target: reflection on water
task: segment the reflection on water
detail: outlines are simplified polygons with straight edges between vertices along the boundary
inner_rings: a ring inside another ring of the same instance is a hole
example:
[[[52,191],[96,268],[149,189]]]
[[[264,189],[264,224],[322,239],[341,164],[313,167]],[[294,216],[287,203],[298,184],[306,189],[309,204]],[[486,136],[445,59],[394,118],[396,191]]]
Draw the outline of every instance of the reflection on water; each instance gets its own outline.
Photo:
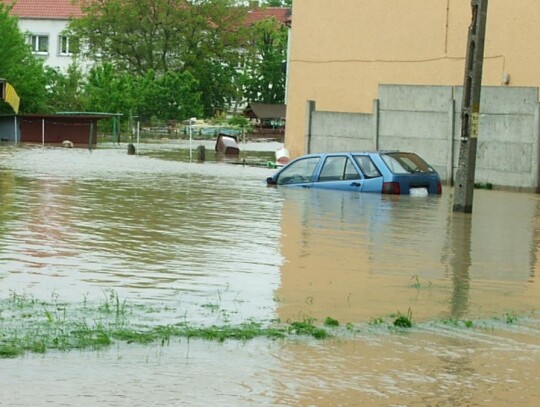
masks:
[[[487,191],[477,191],[474,216],[451,212],[452,197],[448,189],[442,197],[415,198],[333,193],[326,191],[306,191],[283,190],[282,252],[286,261],[281,268],[282,282],[278,290],[280,316],[286,319],[306,315],[322,318],[329,316],[348,322],[368,321],[372,318],[397,312],[405,313],[410,308],[417,319],[450,318],[475,318],[495,315],[505,309],[520,312],[529,312],[539,306],[539,283],[534,279],[538,230],[532,223],[538,216],[538,198],[534,195]]]
[[[122,298],[169,301],[180,304],[180,312],[196,319],[203,304],[215,303],[237,314],[239,318],[266,317],[273,307],[273,290],[278,282],[278,270],[282,260],[278,249],[280,204],[269,197],[262,180],[270,170],[210,163],[194,164],[158,160],[153,158],[128,156],[122,151],[110,150],[96,151],[52,149],[26,149],[4,159],[11,168],[3,170],[4,190],[0,215],[3,221],[0,242],[2,267],[0,292],[4,297],[12,290],[25,291],[39,298],[49,298],[53,292],[72,301],[82,301],[84,296],[96,297],[105,288],[114,288]]]
[[[452,190],[446,189],[441,197],[399,197],[266,187],[263,181],[273,170],[215,162],[187,163],[186,151],[173,144],[141,147],[139,156],[128,156],[123,149],[80,150],[0,147],[0,297],[5,298],[13,291],[47,299],[54,293],[64,300],[76,302],[102,296],[104,289],[112,289],[131,302],[165,304],[166,312],[151,316],[156,324],[185,318],[208,325],[253,319],[265,322],[277,317],[283,321],[314,317],[320,322],[329,316],[341,322],[338,338],[318,342],[304,338],[273,342],[258,340],[246,343],[173,340],[169,345],[136,346],[123,344],[103,352],[50,353],[9,360],[0,359],[0,405],[154,406],[187,405],[294,405],[317,406],[352,405],[417,406],[535,406],[540,396],[540,322],[536,311],[540,306],[540,287],[537,270],[540,206],[538,195],[477,190],[473,215],[452,212]],[[416,326],[402,333],[387,328],[393,314],[411,311]],[[254,153],[248,157],[272,159],[272,155]],[[511,313],[518,321],[503,319]]]

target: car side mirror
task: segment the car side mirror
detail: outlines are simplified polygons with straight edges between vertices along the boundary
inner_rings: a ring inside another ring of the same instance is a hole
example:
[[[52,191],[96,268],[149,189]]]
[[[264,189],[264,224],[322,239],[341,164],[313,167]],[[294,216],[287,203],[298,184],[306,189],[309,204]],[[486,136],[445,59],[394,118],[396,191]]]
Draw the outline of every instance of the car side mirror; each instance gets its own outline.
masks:
[[[268,185],[275,185],[276,183],[272,177],[268,177],[266,180]]]

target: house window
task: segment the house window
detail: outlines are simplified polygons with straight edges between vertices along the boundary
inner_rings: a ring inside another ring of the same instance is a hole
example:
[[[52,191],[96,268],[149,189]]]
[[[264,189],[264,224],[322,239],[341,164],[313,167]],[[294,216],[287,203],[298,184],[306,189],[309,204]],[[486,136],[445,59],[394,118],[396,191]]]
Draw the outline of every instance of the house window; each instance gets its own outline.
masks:
[[[33,34],[28,37],[28,41],[31,46],[32,52],[40,54],[47,54],[49,50],[49,40],[48,35],[45,35]]]
[[[73,40],[70,36],[64,35],[59,35],[59,55],[71,55],[74,51],[74,45],[75,45]]]

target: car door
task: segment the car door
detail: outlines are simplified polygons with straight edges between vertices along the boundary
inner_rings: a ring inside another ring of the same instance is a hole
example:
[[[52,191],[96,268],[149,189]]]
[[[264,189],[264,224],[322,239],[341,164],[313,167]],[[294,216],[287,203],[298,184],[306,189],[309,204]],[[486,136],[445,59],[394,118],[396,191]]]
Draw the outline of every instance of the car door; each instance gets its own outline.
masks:
[[[321,168],[317,175],[316,180],[313,184],[313,188],[346,190],[359,192],[362,191],[363,181],[364,181],[363,177],[347,154],[342,154],[340,155],[329,155],[325,158]]]

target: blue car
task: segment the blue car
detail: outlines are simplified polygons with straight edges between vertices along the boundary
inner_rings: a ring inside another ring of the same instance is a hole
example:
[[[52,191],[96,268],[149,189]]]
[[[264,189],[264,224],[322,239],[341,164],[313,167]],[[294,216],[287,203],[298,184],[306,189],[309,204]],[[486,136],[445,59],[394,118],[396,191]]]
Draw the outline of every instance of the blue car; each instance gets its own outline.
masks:
[[[267,179],[267,185],[291,186],[309,188],[320,188],[388,194],[407,194],[414,195],[441,194],[442,190],[440,178],[438,174],[434,169],[415,153],[395,151],[374,151],[372,152],[340,153],[310,154],[295,159]]]

